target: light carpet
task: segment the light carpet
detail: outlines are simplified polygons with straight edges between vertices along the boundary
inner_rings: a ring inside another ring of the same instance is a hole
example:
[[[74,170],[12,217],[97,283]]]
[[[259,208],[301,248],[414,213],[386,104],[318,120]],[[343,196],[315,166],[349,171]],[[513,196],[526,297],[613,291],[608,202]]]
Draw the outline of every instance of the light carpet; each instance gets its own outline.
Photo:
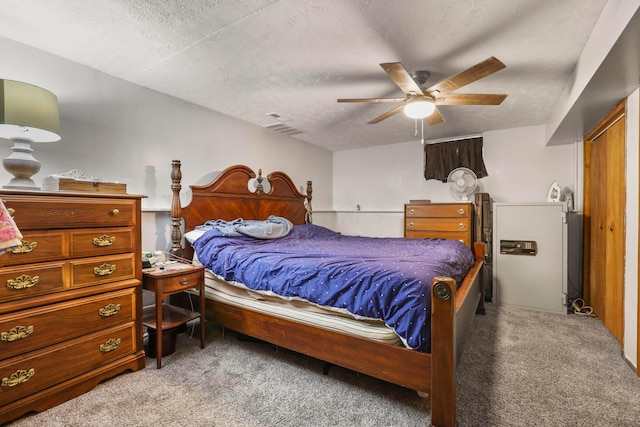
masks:
[[[176,353],[163,358],[163,368],[157,371],[154,359],[148,359],[144,370],[119,376],[103,383],[90,392],[42,413],[24,417],[12,423],[10,427],[61,426],[217,426],[221,427],[290,426],[429,426],[429,401],[420,397],[413,391],[338,367],[332,367],[328,375],[322,375],[323,362],[256,342],[238,340],[229,332],[223,337],[217,328],[208,327],[206,349],[200,349],[197,328],[192,338],[187,334],[179,334]],[[458,367],[458,421],[461,426],[640,426],[640,380],[622,358],[619,344],[596,318],[545,313],[488,304],[486,316],[476,316]]]

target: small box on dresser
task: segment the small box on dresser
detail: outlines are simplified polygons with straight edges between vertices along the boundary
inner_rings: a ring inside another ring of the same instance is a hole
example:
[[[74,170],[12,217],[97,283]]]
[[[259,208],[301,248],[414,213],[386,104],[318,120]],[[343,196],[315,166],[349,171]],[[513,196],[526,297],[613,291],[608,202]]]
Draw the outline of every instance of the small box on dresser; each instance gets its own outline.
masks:
[[[141,196],[60,192],[40,192],[0,190],[0,197],[23,235],[22,246],[0,255],[0,425],[32,411],[40,412],[86,392],[103,380],[128,370],[136,371],[145,367],[145,356],[142,344],[141,251],[140,228]]]

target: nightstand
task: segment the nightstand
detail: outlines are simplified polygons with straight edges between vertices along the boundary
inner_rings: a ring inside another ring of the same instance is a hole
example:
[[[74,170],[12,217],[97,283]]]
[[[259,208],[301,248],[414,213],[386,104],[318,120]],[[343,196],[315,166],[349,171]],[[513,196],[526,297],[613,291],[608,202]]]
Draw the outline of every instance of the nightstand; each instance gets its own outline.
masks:
[[[155,356],[157,360],[157,368],[161,369],[161,356],[170,354],[174,347],[168,346],[163,346],[163,340],[171,339],[169,343],[174,345],[176,333],[189,321],[200,318],[200,334],[201,348],[205,347],[205,327],[204,310],[205,304],[204,281],[204,266],[182,263],[169,264],[163,269],[155,268],[143,269],[143,289],[155,292],[155,306],[145,307],[143,311],[143,324],[149,328],[149,347],[153,345],[152,335],[155,335]],[[187,310],[162,302],[170,295],[186,291],[192,289],[198,290],[200,305],[200,312]]]

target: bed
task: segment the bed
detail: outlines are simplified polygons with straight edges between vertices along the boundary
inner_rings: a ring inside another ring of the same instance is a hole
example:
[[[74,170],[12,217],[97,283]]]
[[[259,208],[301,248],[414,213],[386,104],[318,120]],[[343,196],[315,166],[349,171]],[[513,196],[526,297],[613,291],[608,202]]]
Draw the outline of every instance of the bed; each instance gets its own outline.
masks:
[[[418,350],[409,348],[404,338],[400,344],[389,342],[384,338],[354,332],[347,323],[358,325],[368,323],[344,317],[345,329],[314,321],[319,316],[334,319],[321,308],[300,318],[290,314],[298,310],[289,306],[282,310],[277,307],[262,308],[275,304],[264,300],[264,294],[249,296],[247,305],[239,301],[244,298],[231,292],[225,295],[208,293],[205,310],[207,320],[222,327],[337,365],[430,395],[431,399],[431,424],[437,426],[448,426],[456,424],[456,386],[455,369],[464,341],[476,312],[483,313],[483,289],[481,281],[484,247],[479,243],[473,245],[470,267],[457,281],[451,277],[435,276],[428,287],[430,324],[429,345]],[[193,259],[194,249],[184,238],[184,232],[190,232],[210,220],[264,220],[271,216],[286,218],[298,229],[310,228],[311,217],[312,183],[307,181],[306,195],[299,192],[290,177],[282,172],[272,172],[264,179],[260,170],[257,174],[247,166],[239,165],[229,167],[223,171],[208,185],[190,185],[191,201],[185,206],[181,205],[182,176],[180,160],[173,160],[171,173],[173,198],[171,207],[172,225],[172,255]],[[238,289],[237,284],[225,284],[222,276],[208,271],[208,286]]]

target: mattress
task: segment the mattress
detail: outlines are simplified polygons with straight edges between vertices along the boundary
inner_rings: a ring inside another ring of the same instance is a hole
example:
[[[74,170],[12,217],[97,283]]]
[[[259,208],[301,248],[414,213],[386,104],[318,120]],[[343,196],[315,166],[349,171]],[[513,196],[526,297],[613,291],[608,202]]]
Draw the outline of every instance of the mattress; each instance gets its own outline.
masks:
[[[236,306],[251,309],[255,311],[318,327],[324,328],[335,332],[339,332],[393,345],[403,346],[402,341],[398,335],[380,320],[370,319],[364,319],[360,320],[349,317],[345,314],[337,312],[299,300],[286,300],[276,296],[271,296],[257,293],[237,283],[231,284],[221,279],[207,269],[205,275],[205,295],[208,299]]]

